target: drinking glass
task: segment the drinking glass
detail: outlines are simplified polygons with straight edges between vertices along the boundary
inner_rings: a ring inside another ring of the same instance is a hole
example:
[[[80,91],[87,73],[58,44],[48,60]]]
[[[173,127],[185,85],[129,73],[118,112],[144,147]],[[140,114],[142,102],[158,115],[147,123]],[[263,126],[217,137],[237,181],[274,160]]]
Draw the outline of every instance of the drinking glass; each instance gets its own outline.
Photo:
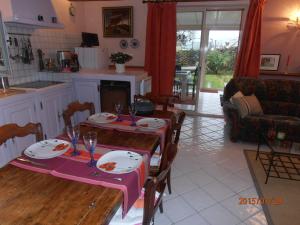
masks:
[[[122,106],[120,102],[116,104],[115,103],[115,108],[117,115],[117,121],[121,122],[122,120],[120,116],[120,115],[122,111]]]
[[[137,111],[135,106],[133,103],[130,107],[129,105],[129,113],[131,120],[132,121],[131,126],[136,126],[136,121],[135,120]]]
[[[66,128],[66,132],[68,136],[71,141],[73,148],[72,156],[76,156],[81,154],[79,153],[81,152],[77,151],[77,144],[79,139],[80,133],[80,127],[78,126],[75,127],[71,126],[67,126]]]
[[[94,160],[94,155],[95,149],[97,142],[97,133],[95,132],[89,132],[84,135],[83,134],[83,139],[85,147],[89,152],[90,154],[91,159],[89,163],[88,162],[88,166],[93,167],[95,167],[97,162],[98,161]]]

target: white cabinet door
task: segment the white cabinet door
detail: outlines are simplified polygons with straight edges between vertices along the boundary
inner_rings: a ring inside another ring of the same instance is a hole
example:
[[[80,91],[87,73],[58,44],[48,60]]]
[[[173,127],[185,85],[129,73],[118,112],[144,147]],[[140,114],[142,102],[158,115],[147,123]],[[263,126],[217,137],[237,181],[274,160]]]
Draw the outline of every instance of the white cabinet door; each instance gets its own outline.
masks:
[[[60,98],[60,133],[62,133],[65,126],[63,118],[63,111],[67,109],[68,105],[73,101],[74,97],[73,93],[73,89],[70,85],[70,87],[68,87],[62,91],[59,98]]]
[[[11,150],[12,149],[11,145],[11,141],[7,141],[6,143],[1,145],[0,148],[0,168],[4,166],[13,158],[13,154]],[[0,118],[0,126],[1,126],[7,123],[5,123],[5,118],[2,116]],[[1,115],[5,115],[4,114],[4,113],[0,105],[0,111]]]
[[[75,100],[77,100],[82,103],[85,102],[90,102],[94,103],[96,113],[100,112],[100,85],[100,81],[87,81],[75,80],[74,84],[75,88],[76,98]],[[89,115],[87,111],[85,112],[76,114],[75,119],[76,117],[76,123],[78,123],[84,121]]]
[[[48,92],[41,95],[39,101],[39,111],[42,124],[44,133],[44,137],[45,139],[54,138],[60,133],[60,102],[59,95],[56,93],[50,93]]]
[[[57,136],[62,133],[64,127],[64,123],[62,115],[64,110],[68,107],[66,106],[73,101],[73,90],[71,85],[66,85],[42,92],[37,99],[37,103],[39,110],[39,117],[42,123],[44,134],[46,139],[53,138]]]
[[[29,123],[30,122],[36,122],[36,114],[35,110],[34,99],[32,95],[28,95],[30,96],[25,97],[22,100],[14,101],[4,107],[5,123],[15,123],[19,125],[19,126],[23,126]],[[22,151],[27,147],[36,142],[35,136],[33,135],[28,135],[30,136],[22,137],[17,137],[12,139],[8,144],[11,144],[10,149],[10,156],[11,156],[10,160],[17,157],[21,155]]]

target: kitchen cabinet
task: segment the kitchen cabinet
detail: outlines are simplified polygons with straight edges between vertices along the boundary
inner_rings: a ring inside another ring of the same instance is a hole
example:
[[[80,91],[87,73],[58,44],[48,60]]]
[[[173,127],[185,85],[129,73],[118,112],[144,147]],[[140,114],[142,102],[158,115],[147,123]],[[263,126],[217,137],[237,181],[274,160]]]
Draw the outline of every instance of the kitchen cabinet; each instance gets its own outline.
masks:
[[[82,103],[85,102],[90,102],[94,103],[95,108],[95,112],[98,113],[100,112],[100,81],[98,80],[75,80],[74,82],[74,86],[77,100]],[[78,123],[84,121],[89,115],[88,111],[87,111],[75,115],[75,122]]]
[[[11,100],[0,104],[0,111],[2,116],[0,123],[2,125],[10,123],[15,123],[19,125],[19,126],[23,126],[30,122],[36,122],[36,114],[34,96],[33,94],[25,94],[18,96],[18,98],[11,98]],[[0,146],[0,167],[4,166],[7,163],[13,159],[21,155],[22,151],[27,147],[32,144],[36,141],[34,135],[30,135],[22,138],[14,138],[8,141],[4,144]]]
[[[73,95],[72,86],[67,84],[63,84],[63,85],[42,91],[38,91],[38,96],[36,100],[36,103],[38,107],[39,121],[41,121],[43,127],[44,135],[45,139],[54,138],[58,135],[63,132],[64,124],[63,118],[62,116],[63,112],[67,107],[67,105],[73,101]]]
[[[68,104],[73,101],[73,90],[71,84],[62,84],[54,87],[42,89],[6,98],[0,99],[0,116],[0,126],[9,123],[15,123],[22,127],[31,121],[35,123],[40,122],[42,125],[45,138],[53,138],[62,133],[64,127],[64,123],[62,115],[64,109],[66,109]],[[36,142],[35,135],[30,135],[22,138],[14,138],[8,141],[4,144],[0,146],[0,168],[16,157],[20,156],[21,152],[27,147]]]

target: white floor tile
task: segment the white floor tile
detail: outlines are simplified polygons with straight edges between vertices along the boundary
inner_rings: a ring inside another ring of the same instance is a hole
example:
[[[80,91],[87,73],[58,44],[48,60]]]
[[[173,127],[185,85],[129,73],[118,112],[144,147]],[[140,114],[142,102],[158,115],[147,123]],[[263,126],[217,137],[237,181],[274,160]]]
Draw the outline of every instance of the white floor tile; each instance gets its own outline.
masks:
[[[216,200],[217,201],[221,201],[230,197],[236,194],[225,185],[222,183],[218,181],[216,181],[202,187],[206,192],[210,194],[210,196]]]
[[[250,204],[245,205],[241,205],[240,202],[240,198],[242,198],[238,195],[236,195],[232,197],[223,201],[221,204],[223,205],[223,207],[230,211],[241,220],[243,221],[257,213],[259,210],[258,208],[253,205],[248,205]]]
[[[184,122],[183,134],[179,143],[179,151],[172,168],[172,194],[169,195],[167,189],[164,198],[164,214],[156,213],[155,224],[160,225],[233,225],[267,225],[261,206],[248,205],[244,206],[238,204],[239,197],[243,197],[254,198],[258,197],[244,156],[243,149],[255,149],[257,145],[250,143],[233,143],[229,140],[228,133],[228,127],[224,127],[224,121],[221,119],[216,119],[201,117],[192,117],[188,116]]]
[[[155,215],[154,222],[155,224],[160,225],[172,225],[172,221],[167,217],[165,213],[162,214],[158,211],[160,210],[158,210]]]
[[[200,215],[204,217],[211,225],[235,225],[241,223],[241,222],[238,218],[233,215],[227,210],[221,206],[219,205],[215,205],[201,212],[200,211]]]
[[[192,216],[182,220],[182,221],[177,222],[175,225],[209,225],[208,222],[205,221],[200,215],[196,214]]]
[[[199,171],[192,172],[187,174],[187,177],[195,184],[201,187],[210,183],[216,181],[216,179],[209,175],[205,172],[202,170],[197,170]]]
[[[247,181],[238,176],[234,174],[233,174],[229,176],[224,177],[219,180],[227,186],[231,188],[230,189],[237,193],[247,189],[248,188],[254,185],[252,181]]]
[[[190,205],[188,205],[180,196],[178,197],[170,200],[166,202],[165,201],[164,208],[166,209],[165,212],[168,218],[174,223],[178,222],[197,213],[196,212]]]
[[[195,210],[200,211],[213,205],[217,202],[204,191],[201,189],[199,188],[184,194],[182,196],[187,203],[192,206]]]
[[[172,192],[176,193],[177,194],[182,194],[190,191],[197,188],[197,185],[193,183],[185,176],[181,176],[173,179],[172,179],[171,183],[172,181],[171,187],[172,185]]]
[[[251,217],[245,221],[243,222],[247,225],[268,225],[267,221],[263,212],[261,210],[260,212]]]

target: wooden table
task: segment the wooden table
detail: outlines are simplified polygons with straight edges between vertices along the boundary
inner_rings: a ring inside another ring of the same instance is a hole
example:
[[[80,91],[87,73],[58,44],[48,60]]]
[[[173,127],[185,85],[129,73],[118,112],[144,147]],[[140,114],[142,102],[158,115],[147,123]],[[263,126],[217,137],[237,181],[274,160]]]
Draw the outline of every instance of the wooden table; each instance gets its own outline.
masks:
[[[88,132],[89,131],[94,131],[98,133],[97,137],[98,139],[98,144],[110,145],[115,146],[140,149],[149,151],[151,155],[153,154],[160,143],[160,137],[157,135],[152,133],[150,134],[126,132],[115,129],[108,129],[95,127],[91,127],[87,125],[81,125],[80,127],[81,135]]]
[[[107,225],[121,204],[123,199],[123,194],[119,190],[86,184],[68,180],[62,179],[49,175],[33,172],[15,167],[16,166],[8,165],[0,170],[0,224],[3,225],[39,225],[67,225],[71,224],[90,225]],[[159,143],[159,136],[152,134],[145,134],[125,132],[98,128],[93,128],[86,126],[81,126],[82,133],[92,130],[98,132],[99,143],[103,144],[139,148],[146,150],[150,152],[154,152]]]

